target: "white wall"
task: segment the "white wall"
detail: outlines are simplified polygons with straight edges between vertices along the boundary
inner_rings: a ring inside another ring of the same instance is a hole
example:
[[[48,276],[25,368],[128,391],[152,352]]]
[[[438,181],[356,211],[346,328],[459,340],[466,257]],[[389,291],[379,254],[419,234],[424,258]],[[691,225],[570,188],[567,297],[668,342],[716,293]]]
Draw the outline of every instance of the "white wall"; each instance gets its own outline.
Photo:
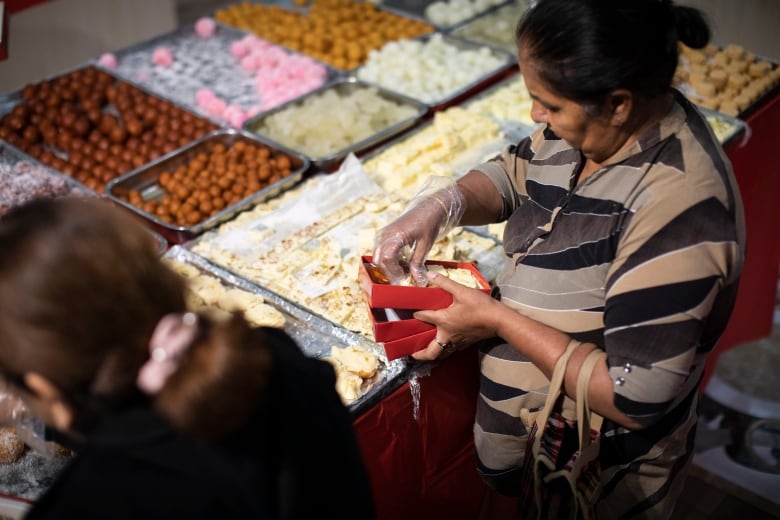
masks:
[[[713,33],[713,43],[722,46],[732,43],[740,45],[759,56],[775,62],[780,62],[780,1],[776,0],[677,0],[677,3],[698,8],[704,12],[710,22]]]
[[[121,49],[174,29],[177,25],[175,0],[52,0],[16,13],[9,17],[9,59],[0,62],[0,94],[20,89],[25,85],[76,67],[103,53]]]

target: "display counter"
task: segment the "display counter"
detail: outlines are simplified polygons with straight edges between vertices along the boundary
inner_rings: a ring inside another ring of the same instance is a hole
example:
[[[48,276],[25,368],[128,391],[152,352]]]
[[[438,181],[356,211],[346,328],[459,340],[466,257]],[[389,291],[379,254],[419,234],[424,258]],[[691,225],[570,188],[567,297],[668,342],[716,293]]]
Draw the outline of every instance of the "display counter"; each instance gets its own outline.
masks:
[[[746,119],[749,131],[744,140],[737,140],[726,147],[726,152],[732,163],[744,203],[747,235],[747,252],[736,303],[728,325],[715,349],[708,359],[704,379],[700,388],[704,389],[714,370],[715,364],[722,353],[737,345],[767,337],[772,330],[777,293],[778,270],[780,266],[780,218],[777,213],[777,203],[780,198],[780,168],[775,154],[780,138],[780,92],[776,91],[770,96]]]

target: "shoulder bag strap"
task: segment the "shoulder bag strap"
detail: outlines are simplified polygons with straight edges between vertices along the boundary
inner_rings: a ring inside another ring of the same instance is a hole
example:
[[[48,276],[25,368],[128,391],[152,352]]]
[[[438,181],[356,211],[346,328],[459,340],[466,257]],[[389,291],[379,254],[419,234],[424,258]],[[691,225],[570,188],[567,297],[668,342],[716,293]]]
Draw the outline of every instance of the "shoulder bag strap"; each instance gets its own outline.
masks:
[[[544,406],[536,418],[537,433],[534,439],[533,450],[534,458],[538,455],[541,444],[542,435],[547,423],[550,414],[560,395],[569,359],[573,353],[582,343],[575,339],[571,339],[568,344],[564,353],[560,356],[555,365]]]
[[[603,421],[603,417],[590,410],[589,405],[588,390],[591,377],[594,369],[599,362],[606,357],[606,353],[600,349],[596,348],[588,354],[583,362],[577,378],[576,391],[576,395],[575,399],[576,403],[578,430],[581,450],[590,445],[591,441],[590,431],[593,429],[600,431]]]

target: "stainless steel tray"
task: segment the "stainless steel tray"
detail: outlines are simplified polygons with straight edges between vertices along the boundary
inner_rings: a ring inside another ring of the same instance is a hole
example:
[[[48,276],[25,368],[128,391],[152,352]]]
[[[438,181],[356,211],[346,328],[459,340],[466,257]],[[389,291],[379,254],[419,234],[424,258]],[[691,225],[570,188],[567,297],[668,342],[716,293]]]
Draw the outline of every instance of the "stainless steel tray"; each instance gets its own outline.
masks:
[[[449,34],[466,40],[500,49],[515,55],[517,51],[515,39],[515,32],[516,26],[521,16],[528,8],[528,2],[524,0],[513,0],[493,8],[462,24],[449,30]]]
[[[388,362],[383,349],[380,345],[362,336],[337,326],[326,320],[312,314],[296,304],[213,263],[181,246],[175,245],[165,254],[165,258],[169,258],[192,265],[200,270],[221,280],[224,285],[236,287],[258,295],[285,315],[286,321],[284,329],[298,344],[307,355],[318,358],[329,356],[332,346],[343,347],[354,345],[360,347],[376,355],[380,360],[380,369],[376,376],[365,383],[364,392],[359,398],[348,406],[355,418],[374,405],[405,382],[408,371],[407,360],[400,359]]]
[[[435,23],[427,14],[427,9],[436,2],[431,1],[411,0],[382,0],[378,7],[397,13],[397,14],[420,19],[434,26],[439,30],[445,30],[457,27],[470,21],[496,6],[503,5],[508,0],[498,0],[492,5],[483,7],[481,6],[470,15],[452,23]],[[439,3],[443,4],[446,9],[452,0],[440,0]]]
[[[194,114],[191,110],[165,98],[150,92],[144,87],[133,82],[119,77],[111,72],[87,63],[30,84],[39,85],[64,80],[72,74],[89,69],[93,69],[109,76],[113,81],[112,86],[116,87],[121,84],[126,84],[139,91],[155,103],[167,103],[169,111],[176,111],[186,116],[189,127],[199,130],[198,126],[202,125],[209,130],[219,128],[209,120]],[[43,163],[61,173],[71,177],[70,172],[79,169],[83,172],[97,172],[96,167],[101,166],[94,151],[90,155],[80,152],[82,157],[89,159],[93,164],[91,168],[80,168],[68,163],[70,152],[60,146],[59,142],[55,143],[48,142],[42,145],[43,156],[47,153],[54,156],[56,167],[38,159]],[[27,102],[24,97],[24,88],[0,96],[0,116],[6,115],[19,105]],[[113,103],[103,98],[99,107],[100,113],[117,117],[119,112]],[[148,138],[160,138],[161,136],[154,133],[155,128],[147,127],[136,138],[145,145]],[[95,188],[86,187],[92,191],[99,194],[105,193],[102,187],[108,182],[100,181]],[[51,122],[58,135],[62,134],[63,125],[58,119]],[[86,112],[79,102],[76,112],[79,116],[86,117]],[[113,173],[115,178],[134,169],[130,163],[122,173]],[[125,145],[130,139],[129,135],[122,143],[123,151],[130,150]],[[97,173],[92,178],[80,183],[84,185],[90,180],[95,180]],[[98,124],[92,124],[90,132],[94,131]],[[84,136],[81,141],[88,142],[88,137]],[[169,145],[174,148],[179,148],[179,144]],[[97,145],[91,144],[92,148],[96,149]],[[109,143],[111,147],[117,143]],[[164,135],[174,135],[170,132]],[[125,126],[123,121],[120,126]]]
[[[495,81],[503,74],[516,65],[516,60],[513,55],[505,51],[441,33],[434,33],[441,36],[445,43],[454,47],[460,51],[475,51],[483,48],[487,50],[491,56],[498,59],[501,63],[498,67],[483,74],[471,81],[436,99],[424,100],[417,98],[418,102],[427,103],[433,111],[442,110],[467,98]],[[429,34],[418,37],[413,40],[427,43],[434,35]],[[379,86],[392,90],[402,91],[404,85],[383,85]],[[359,79],[364,65],[354,70],[354,75]],[[365,78],[363,81],[372,84],[376,83]],[[414,61],[417,57],[409,56],[409,61]],[[414,97],[407,93],[407,96]]]
[[[724,147],[728,146],[742,136],[748,136],[748,128],[746,123],[741,119],[699,106],[696,106],[704,116],[721,144]]]
[[[501,130],[508,141],[516,142],[532,134],[539,125],[530,120],[531,100],[530,95],[528,98],[528,120],[520,120],[516,118],[508,118],[496,113],[489,113],[490,117],[499,124]],[[522,81],[521,76],[519,72],[502,79],[465,101],[462,106],[468,108],[472,106],[476,103],[484,100],[495,94],[500,90],[511,85],[517,81]]]
[[[208,88],[227,103],[238,105],[245,111],[260,106],[262,100],[257,88],[254,74],[243,69],[239,58],[232,55],[231,46],[234,42],[242,39],[251,33],[218,22],[213,36],[204,38],[197,35],[192,24],[178,28],[168,33],[115,52],[117,59],[117,69],[108,70],[119,76],[138,83],[160,96],[167,97],[195,112],[223,126],[228,126],[227,122],[210,115],[196,104],[196,94],[200,89]],[[168,67],[155,66],[152,62],[152,54],[157,47],[165,47],[171,50],[174,57],[173,63]],[[292,56],[303,56],[323,66],[327,73],[322,85],[333,81],[341,72],[304,54],[273,44]]]
[[[426,104],[382,87],[361,81],[353,77],[346,77],[337,80],[314,91],[307,95],[287,103],[247,121],[244,125],[245,130],[278,142],[283,140],[276,136],[262,133],[262,126],[265,120],[275,114],[287,111],[293,111],[302,105],[309,98],[320,95],[329,90],[334,90],[340,95],[352,93],[361,89],[375,89],[380,97],[410,107],[414,110],[414,115],[385,128],[379,130],[370,136],[324,155],[314,156],[308,150],[296,150],[300,153],[308,157],[313,165],[324,171],[329,170],[335,166],[350,153],[356,153],[377,145],[413,126],[423,118],[429,108]]]
[[[20,163],[28,163],[33,168],[40,171],[42,175],[36,179],[47,185],[47,191],[54,191],[48,194],[55,196],[65,196],[69,195],[86,196],[96,196],[95,192],[66,175],[60,173],[46,166],[30,156],[4,141],[0,139],[0,217],[6,212],[2,209],[8,204],[8,209],[17,206],[16,202],[22,204],[34,199],[31,193],[25,193],[20,201],[6,200],[12,194],[2,192],[6,187],[3,181],[4,170],[12,170]]]
[[[185,147],[175,151],[110,182],[106,189],[107,196],[119,204],[137,213],[161,228],[178,234],[185,239],[191,238],[206,230],[234,217],[237,213],[258,202],[273,197],[301,180],[310,163],[307,158],[296,152],[262,138],[243,131],[231,129],[222,129],[211,133],[197,140]],[[165,191],[159,183],[160,176],[165,172],[170,172],[190,162],[197,154],[209,150],[218,143],[229,147],[238,142],[250,144],[262,144],[269,147],[272,151],[288,156],[291,161],[291,173],[285,177],[236,203],[228,206],[211,216],[193,225],[181,226],[163,220],[128,202],[125,198],[132,189],[141,191],[145,201],[165,196]]]

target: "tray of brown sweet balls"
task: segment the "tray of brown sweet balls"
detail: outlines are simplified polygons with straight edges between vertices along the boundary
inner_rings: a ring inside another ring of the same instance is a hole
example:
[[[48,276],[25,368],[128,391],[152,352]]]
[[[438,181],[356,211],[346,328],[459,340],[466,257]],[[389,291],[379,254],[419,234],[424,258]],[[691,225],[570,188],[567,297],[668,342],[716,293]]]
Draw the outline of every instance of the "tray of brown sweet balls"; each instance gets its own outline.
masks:
[[[222,129],[208,134],[177,151],[163,156],[144,166],[109,182],[105,192],[109,198],[149,220],[177,241],[187,240],[231,218],[248,206],[277,195],[301,180],[310,163],[306,157],[280,145],[240,130]]]
[[[92,66],[85,66],[33,84],[26,85],[22,90],[0,97],[0,138],[57,171],[68,175],[101,195],[109,181],[193,141],[217,128],[213,123],[182,108],[170,101],[150,94],[140,87]]]

